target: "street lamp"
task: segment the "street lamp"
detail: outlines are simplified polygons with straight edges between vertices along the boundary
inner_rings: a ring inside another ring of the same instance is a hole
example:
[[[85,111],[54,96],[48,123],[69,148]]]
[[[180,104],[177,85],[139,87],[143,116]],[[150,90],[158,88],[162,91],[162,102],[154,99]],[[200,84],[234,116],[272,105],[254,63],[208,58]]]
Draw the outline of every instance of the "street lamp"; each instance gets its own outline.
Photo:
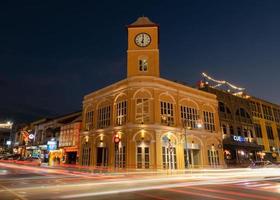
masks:
[[[184,130],[185,144],[186,151],[187,163],[187,168],[189,168],[189,154],[188,150],[187,137],[187,129],[190,130],[191,128],[192,127],[188,127],[187,124],[187,119],[182,119],[182,125]]]

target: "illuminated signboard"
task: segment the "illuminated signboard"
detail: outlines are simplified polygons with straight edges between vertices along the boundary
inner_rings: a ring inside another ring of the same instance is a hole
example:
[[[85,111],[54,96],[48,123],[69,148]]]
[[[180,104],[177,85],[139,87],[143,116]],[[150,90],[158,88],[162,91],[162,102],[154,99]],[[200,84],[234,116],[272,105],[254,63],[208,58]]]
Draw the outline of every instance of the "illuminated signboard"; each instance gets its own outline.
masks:
[[[56,150],[57,148],[57,141],[48,141],[47,144],[47,150],[50,150],[48,151],[52,150]]]
[[[28,138],[31,140],[33,140],[35,138],[34,134],[29,134]]]
[[[12,129],[13,123],[9,121],[5,123],[0,123],[0,128],[7,129]]]
[[[234,134],[233,139],[234,141],[243,142],[245,142],[245,138],[241,136],[235,136]]]

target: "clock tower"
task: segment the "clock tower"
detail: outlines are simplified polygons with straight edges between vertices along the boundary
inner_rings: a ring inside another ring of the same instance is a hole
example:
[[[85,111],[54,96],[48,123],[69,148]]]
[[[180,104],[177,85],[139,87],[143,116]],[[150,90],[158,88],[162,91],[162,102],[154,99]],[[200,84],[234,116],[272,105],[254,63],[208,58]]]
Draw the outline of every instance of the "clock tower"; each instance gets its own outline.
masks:
[[[159,25],[152,22],[149,18],[145,17],[139,17],[135,22],[127,26],[128,32],[128,39],[127,62],[127,77],[136,76],[154,76],[159,77],[159,53],[158,44],[159,42],[158,37]]]

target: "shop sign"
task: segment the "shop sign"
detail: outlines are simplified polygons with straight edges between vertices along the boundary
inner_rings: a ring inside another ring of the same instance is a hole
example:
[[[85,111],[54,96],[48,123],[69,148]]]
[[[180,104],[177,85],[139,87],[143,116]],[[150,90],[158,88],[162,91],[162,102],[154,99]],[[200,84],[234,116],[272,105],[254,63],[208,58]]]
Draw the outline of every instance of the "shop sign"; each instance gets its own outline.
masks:
[[[47,144],[47,150],[50,150],[48,151],[52,150],[56,150],[57,148],[57,141],[50,140],[52,141],[48,141]]]
[[[28,138],[31,140],[33,140],[35,138],[34,134],[29,134]]]
[[[39,148],[42,150],[47,150],[47,145],[39,145]]]
[[[245,138],[241,136],[235,136],[234,134],[233,139],[234,141],[241,142],[245,142]]]
[[[37,148],[37,146],[30,146],[25,148],[28,150],[36,150]]]

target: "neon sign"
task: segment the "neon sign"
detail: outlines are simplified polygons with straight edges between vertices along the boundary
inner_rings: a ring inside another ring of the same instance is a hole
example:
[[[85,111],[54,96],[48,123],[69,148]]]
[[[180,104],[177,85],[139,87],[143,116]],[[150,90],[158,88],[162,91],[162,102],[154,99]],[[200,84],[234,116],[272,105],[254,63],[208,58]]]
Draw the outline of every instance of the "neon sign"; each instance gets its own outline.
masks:
[[[245,142],[245,138],[241,136],[235,136],[234,134],[233,139],[234,141],[243,142]]]

